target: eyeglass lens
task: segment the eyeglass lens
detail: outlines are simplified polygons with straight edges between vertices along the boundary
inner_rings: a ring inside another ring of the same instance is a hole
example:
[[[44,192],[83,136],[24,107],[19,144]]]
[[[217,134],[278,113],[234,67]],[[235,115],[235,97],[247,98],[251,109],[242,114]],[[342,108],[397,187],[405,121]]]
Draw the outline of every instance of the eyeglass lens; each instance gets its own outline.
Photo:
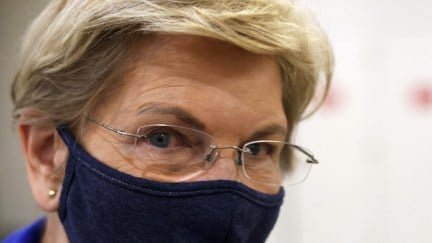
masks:
[[[141,137],[136,139],[135,146],[136,157],[148,171],[162,178],[166,181],[177,181],[181,178],[188,181],[203,180],[200,176],[212,167],[212,163],[218,163],[214,159],[208,160],[209,157],[215,156],[215,142],[214,138],[207,134],[197,130],[183,127],[167,125],[149,125],[138,128],[138,135]],[[245,179],[256,183],[276,185],[280,186],[282,179],[282,168],[284,169],[285,177],[284,175],[285,184],[295,184],[300,182],[305,179],[308,174],[311,167],[311,163],[307,163],[309,156],[305,153],[286,143],[275,141],[257,141],[245,144],[240,157],[232,159],[240,166],[238,170],[242,170],[241,176],[241,180]]]

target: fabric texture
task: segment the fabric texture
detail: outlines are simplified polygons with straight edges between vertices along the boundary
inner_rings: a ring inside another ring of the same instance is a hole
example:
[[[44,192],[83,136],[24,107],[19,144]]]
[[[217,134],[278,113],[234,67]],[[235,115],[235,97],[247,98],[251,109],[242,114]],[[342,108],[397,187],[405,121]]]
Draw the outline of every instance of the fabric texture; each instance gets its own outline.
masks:
[[[59,128],[59,132],[69,149],[70,153],[66,168],[60,199],[59,214],[70,242],[186,242],[251,242],[255,243],[264,242],[276,222],[284,194],[283,187],[277,195],[271,195],[258,192],[240,183],[226,180],[182,183],[161,183],[131,176],[114,169],[97,160],[88,153],[78,144],[67,128]]]
[[[45,226],[46,218],[41,218],[36,221],[30,225],[27,226],[13,233],[3,240],[2,243],[38,243],[42,240],[41,239]]]

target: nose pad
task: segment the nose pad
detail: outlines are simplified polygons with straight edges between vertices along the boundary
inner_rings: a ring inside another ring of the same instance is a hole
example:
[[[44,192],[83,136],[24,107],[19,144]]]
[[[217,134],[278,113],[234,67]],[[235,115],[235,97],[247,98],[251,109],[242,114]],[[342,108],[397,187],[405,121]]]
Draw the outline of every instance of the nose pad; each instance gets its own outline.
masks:
[[[241,152],[240,151],[236,151],[236,165],[240,166],[244,164],[243,163],[241,156]]]
[[[216,147],[212,149],[209,154],[206,155],[206,160],[207,164],[213,164],[214,162],[217,158],[219,154],[219,151]]]

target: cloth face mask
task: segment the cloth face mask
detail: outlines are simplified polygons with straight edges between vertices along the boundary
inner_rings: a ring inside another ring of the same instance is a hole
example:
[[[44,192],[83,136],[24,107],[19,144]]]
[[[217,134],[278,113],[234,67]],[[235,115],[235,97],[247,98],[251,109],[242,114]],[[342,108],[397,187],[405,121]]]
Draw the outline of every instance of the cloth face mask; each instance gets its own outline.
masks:
[[[68,237],[71,242],[211,242],[264,242],[275,223],[283,200],[284,192],[282,187],[277,195],[266,194],[253,190],[238,182],[224,180],[180,183],[162,183],[135,177],[118,171],[97,160],[84,150],[76,141],[72,134],[65,127],[57,129],[68,147],[69,153],[59,205],[59,216],[63,224]]]

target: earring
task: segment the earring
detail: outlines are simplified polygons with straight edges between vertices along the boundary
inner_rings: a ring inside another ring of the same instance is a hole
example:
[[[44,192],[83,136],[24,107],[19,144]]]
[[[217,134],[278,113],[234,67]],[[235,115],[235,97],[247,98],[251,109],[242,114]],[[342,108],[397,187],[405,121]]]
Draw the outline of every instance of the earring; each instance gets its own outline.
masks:
[[[49,198],[54,198],[55,197],[57,192],[55,192],[57,191],[53,189],[49,189],[49,190],[48,194]]]

